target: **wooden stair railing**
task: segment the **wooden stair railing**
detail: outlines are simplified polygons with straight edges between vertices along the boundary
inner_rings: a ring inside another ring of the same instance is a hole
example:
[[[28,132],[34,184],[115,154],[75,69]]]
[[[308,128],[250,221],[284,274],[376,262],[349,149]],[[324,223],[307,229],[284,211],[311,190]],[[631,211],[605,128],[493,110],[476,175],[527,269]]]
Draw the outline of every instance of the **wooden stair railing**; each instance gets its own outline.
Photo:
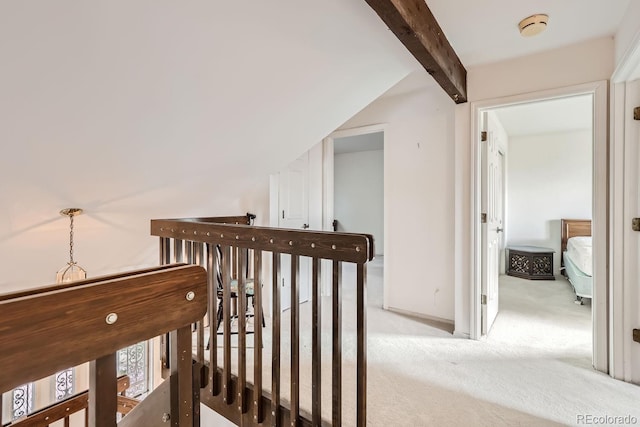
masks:
[[[171,379],[164,382],[170,385],[170,417],[172,426],[194,426],[192,389],[191,324],[204,316],[207,308],[207,274],[201,267],[185,265],[159,267],[76,282],[68,285],[57,285],[0,296],[0,340],[3,344],[0,359],[3,373],[0,377],[0,394],[17,386],[42,378],[69,367],[90,361],[90,388],[86,395],[88,402],[88,425],[94,427],[115,427],[118,405],[115,351],[133,344],[171,331],[173,346]],[[131,411],[122,421],[128,421],[136,412],[143,413],[155,400],[148,397]],[[163,414],[150,414],[157,422],[141,423],[136,425],[158,425]]]
[[[250,226],[248,217],[232,217],[151,220],[151,234],[160,238],[160,263],[184,262],[202,265],[208,270],[209,302],[207,316],[213,326],[218,315],[217,280],[218,274],[223,280],[222,304],[223,312],[222,356],[218,355],[218,337],[215,328],[210,328],[210,346],[205,359],[204,318],[198,321],[195,360],[210,367],[206,384],[199,394],[200,401],[237,425],[250,426],[319,426],[329,422],[336,427],[343,424],[343,411],[353,410],[356,426],[364,427],[366,423],[367,348],[366,343],[366,268],[374,253],[372,235],[278,229]],[[355,264],[356,270],[356,387],[355,408],[343,408],[342,389],[342,266],[344,262]],[[300,310],[298,302],[300,297],[300,257],[311,258],[312,349],[311,354],[312,387],[311,394],[312,406],[308,412],[300,409]],[[331,262],[332,299],[331,396],[331,419],[323,421],[321,400],[322,394],[322,305],[320,275],[322,259]],[[283,254],[291,255],[291,274],[290,383],[290,400],[283,403],[281,386],[282,370],[281,259]],[[263,336],[260,318],[263,306],[262,283],[270,280],[272,295],[272,352],[263,358]],[[247,309],[246,286],[249,275],[253,276],[255,307],[254,317],[253,372],[247,370]],[[237,279],[238,330],[236,350],[231,347],[231,279]],[[265,390],[262,383],[263,369],[271,370],[271,390]],[[271,277],[263,276],[263,260],[271,270]],[[167,369],[167,355],[171,346],[164,346],[163,360]],[[232,352],[237,359],[232,373]]]

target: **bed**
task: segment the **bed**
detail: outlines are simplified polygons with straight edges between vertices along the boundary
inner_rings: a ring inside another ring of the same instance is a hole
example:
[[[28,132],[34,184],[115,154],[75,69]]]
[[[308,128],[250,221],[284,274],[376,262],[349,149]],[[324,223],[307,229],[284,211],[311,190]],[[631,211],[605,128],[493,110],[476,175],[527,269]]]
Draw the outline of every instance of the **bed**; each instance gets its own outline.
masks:
[[[582,298],[592,298],[593,279],[592,278],[592,259],[591,220],[561,219],[561,263],[563,274],[567,277],[574,289],[576,296],[576,304],[582,304]]]

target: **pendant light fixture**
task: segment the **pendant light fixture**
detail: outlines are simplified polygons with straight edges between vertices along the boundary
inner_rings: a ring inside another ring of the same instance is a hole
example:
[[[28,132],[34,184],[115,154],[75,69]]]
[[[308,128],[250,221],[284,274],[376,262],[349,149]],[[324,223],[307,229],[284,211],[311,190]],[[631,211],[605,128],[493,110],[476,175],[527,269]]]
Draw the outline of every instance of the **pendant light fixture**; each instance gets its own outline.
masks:
[[[83,210],[79,208],[68,208],[60,211],[60,214],[70,218],[70,228],[69,249],[70,259],[66,266],[62,268],[57,272],[56,281],[57,284],[67,283],[87,278],[86,277],[86,271],[75,262],[73,256],[74,221],[74,217],[83,213]]]

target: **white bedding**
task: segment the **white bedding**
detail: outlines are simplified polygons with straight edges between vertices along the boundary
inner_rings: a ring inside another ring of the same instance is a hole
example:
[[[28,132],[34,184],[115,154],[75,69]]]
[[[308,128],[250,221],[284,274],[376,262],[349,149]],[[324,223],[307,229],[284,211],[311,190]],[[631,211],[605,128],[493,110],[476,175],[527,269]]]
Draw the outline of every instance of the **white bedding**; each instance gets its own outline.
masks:
[[[576,266],[578,268],[587,275],[592,276],[592,236],[581,236],[568,239],[566,254]]]

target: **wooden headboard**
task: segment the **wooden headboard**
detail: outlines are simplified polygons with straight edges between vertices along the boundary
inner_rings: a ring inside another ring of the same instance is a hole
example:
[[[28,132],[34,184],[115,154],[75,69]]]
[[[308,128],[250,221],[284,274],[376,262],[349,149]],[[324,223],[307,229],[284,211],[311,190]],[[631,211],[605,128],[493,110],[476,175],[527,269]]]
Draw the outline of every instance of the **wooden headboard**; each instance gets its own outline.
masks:
[[[591,220],[561,219],[561,254],[565,251],[567,246],[567,242],[569,238],[579,236],[591,236],[592,234]]]

